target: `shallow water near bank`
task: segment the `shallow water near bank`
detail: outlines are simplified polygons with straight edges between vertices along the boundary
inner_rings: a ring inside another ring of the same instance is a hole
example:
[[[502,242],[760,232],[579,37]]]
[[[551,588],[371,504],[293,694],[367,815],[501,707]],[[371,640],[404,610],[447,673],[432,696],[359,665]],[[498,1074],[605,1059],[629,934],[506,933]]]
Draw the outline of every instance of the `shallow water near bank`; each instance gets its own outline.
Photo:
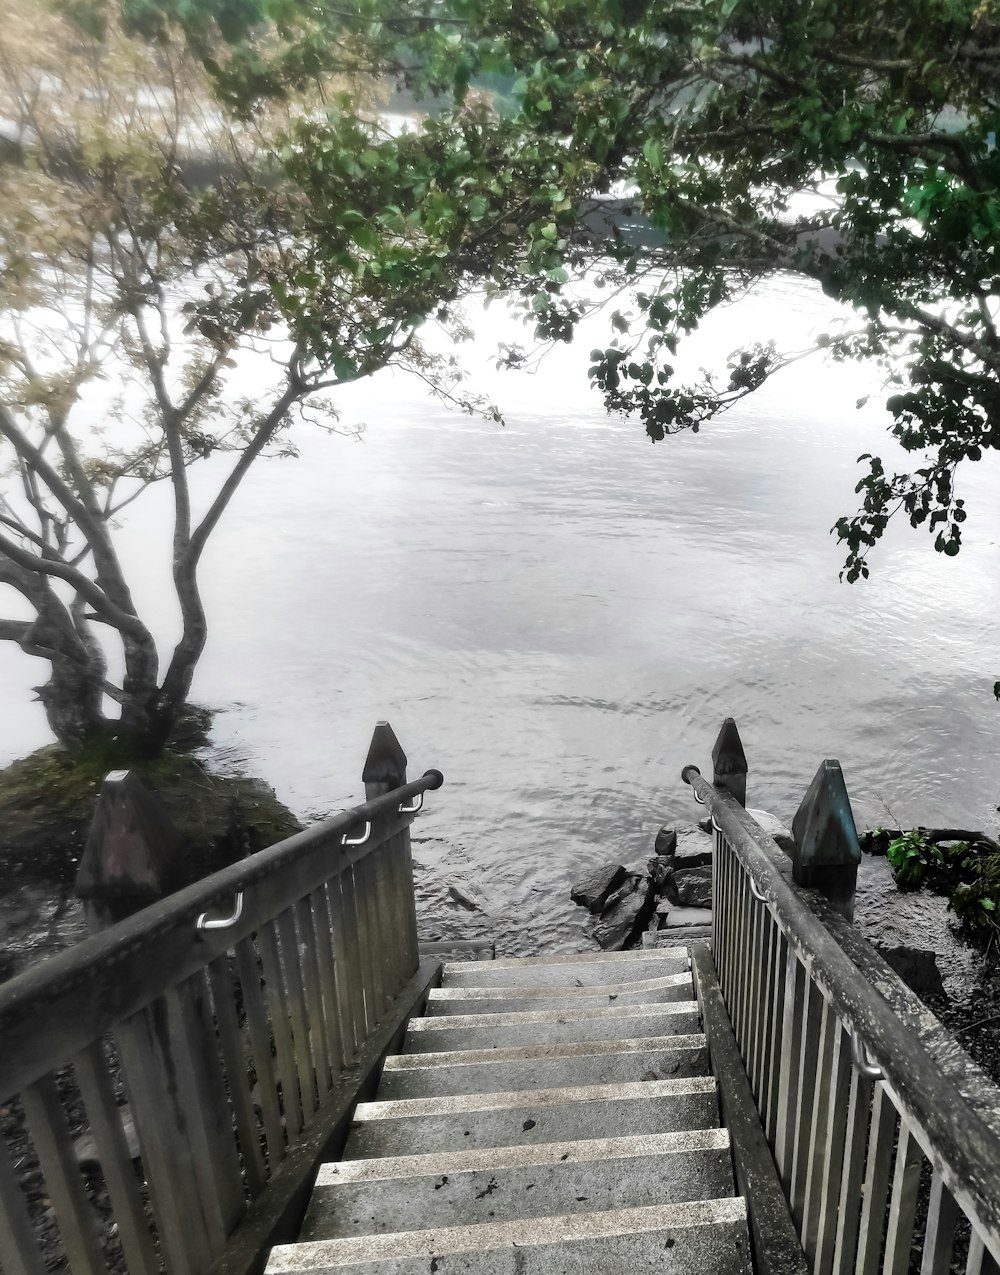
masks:
[[[955,561],[934,553],[924,533],[893,533],[875,555],[873,581],[849,588],[836,580],[842,554],[828,533],[835,518],[856,508],[857,455],[883,446],[884,416],[870,371],[806,360],[715,425],[652,447],[635,423],[608,418],[585,382],[591,335],[552,355],[536,377],[496,375],[491,354],[507,320],[489,311],[464,357],[504,409],[507,427],[453,414],[427,400],[416,383],[390,374],[344,390],[336,400],[344,421],[366,421],[362,442],[299,430],[300,459],[259,465],[222,523],[204,564],[212,636],[193,693],[216,711],[214,760],[262,775],[301,816],[327,814],[362,797],[361,766],[375,720],[389,718],[409,755],[411,774],[436,765],[447,778],[414,826],[418,894],[427,934],[494,932],[502,954],[574,949],[587,945],[569,883],[604,857],[632,861],[650,852],[657,827],[695,812],[679,772],[690,761],[705,769],[721,718],[737,717],[750,763],[750,801],[788,822],[822,758],[841,759],[859,823],[997,825],[1000,713],[990,691],[999,668],[995,620],[1000,592],[1000,468],[983,464],[964,486],[971,513],[966,546]],[[689,360],[717,366],[740,340],[776,338],[793,342],[840,317],[836,306],[803,282],[781,278],[718,317]],[[130,512],[118,535],[141,610],[170,639],[166,492],[154,491]],[[2,752],[9,760],[46,741],[44,723],[28,689],[41,678],[37,663],[9,648],[0,649],[0,692],[8,714]],[[455,901],[450,885],[479,909]]]

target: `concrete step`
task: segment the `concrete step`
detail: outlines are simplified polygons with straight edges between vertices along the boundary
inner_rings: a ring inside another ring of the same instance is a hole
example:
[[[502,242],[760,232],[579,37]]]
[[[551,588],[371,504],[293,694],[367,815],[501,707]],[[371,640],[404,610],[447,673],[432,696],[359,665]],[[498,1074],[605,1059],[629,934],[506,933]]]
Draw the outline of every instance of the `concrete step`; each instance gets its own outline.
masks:
[[[695,1033],[700,1030],[700,1013],[696,1001],[682,1001],[671,1004],[614,1006],[597,1008],[527,1011],[506,1014],[440,1015],[411,1020],[405,1039],[405,1053],[412,1053],[591,1040],[610,1040]]]
[[[299,1239],[307,1241],[402,1230],[410,1230],[717,1198],[734,1194],[728,1131],[719,1129],[688,1132],[601,1139],[338,1162],[321,1166]]]
[[[681,973],[690,969],[690,957],[686,948],[680,946],[653,951],[590,953],[580,955],[501,959],[488,962],[452,962],[443,966],[443,986],[458,986],[549,987],[553,986],[596,987],[637,982],[664,975]]]
[[[627,1135],[664,1133],[718,1127],[719,1115],[716,1082],[713,1077],[691,1077],[623,1084],[548,1088],[532,1087],[528,1090],[362,1103],[357,1106],[345,1151],[346,1158],[388,1157],[459,1150],[531,1145]]]
[[[611,1271],[631,1272],[648,1267],[661,1271],[695,1272],[699,1275],[750,1275],[745,1205],[741,1198],[725,1199],[460,1226],[277,1246],[272,1251],[265,1275],[328,1275],[345,1270],[354,1275],[456,1275],[604,1275]]]
[[[559,1087],[574,1085],[621,1083],[708,1074],[708,1057],[705,1039],[701,1034],[631,1040],[571,1042],[559,1045],[509,1047],[501,1049],[465,1050],[390,1056],[385,1061],[378,1096],[387,1099],[494,1092],[522,1089],[530,1086]]]
[[[492,987],[443,987],[430,989],[427,1006],[427,1014],[509,1013],[531,1010],[605,1007],[612,1005],[668,1003],[691,1000],[693,996],[693,983],[689,972],[630,982],[607,985],[600,989],[583,987],[528,987],[514,988]]]

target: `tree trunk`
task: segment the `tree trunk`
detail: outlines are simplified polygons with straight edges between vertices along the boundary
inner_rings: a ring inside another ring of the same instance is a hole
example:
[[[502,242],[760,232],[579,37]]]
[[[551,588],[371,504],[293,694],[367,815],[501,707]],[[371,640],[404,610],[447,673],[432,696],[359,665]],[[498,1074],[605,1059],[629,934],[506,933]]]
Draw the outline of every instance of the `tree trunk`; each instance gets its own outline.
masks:
[[[114,723],[108,720],[103,711],[103,678],[99,670],[88,669],[66,659],[51,662],[49,680],[43,685],[35,688],[44,709],[49,727],[60,744],[69,752],[77,752],[89,742],[113,729]]]

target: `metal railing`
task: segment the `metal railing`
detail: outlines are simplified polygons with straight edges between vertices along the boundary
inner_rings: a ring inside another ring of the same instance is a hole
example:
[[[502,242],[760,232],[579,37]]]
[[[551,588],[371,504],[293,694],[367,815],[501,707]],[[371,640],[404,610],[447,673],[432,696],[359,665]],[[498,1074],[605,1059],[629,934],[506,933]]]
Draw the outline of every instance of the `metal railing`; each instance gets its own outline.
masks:
[[[411,782],[394,782],[377,752],[389,741],[406,766],[392,732],[384,723],[376,732],[366,771],[380,795],[177,892],[0,985],[0,1104],[6,1137],[0,1140],[0,1267],[5,1275],[35,1275],[65,1259],[74,1275],[104,1275],[110,1268],[149,1275],[162,1269],[194,1275],[216,1268],[247,1210],[305,1141],[324,1101],[339,1086],[417,968],[419,961],[408,828],[426,792],[444,782],[437,770]],[[82,1131],[95,1143],[90,1172],[81,1171],[72,1136]],[[121,1098],[127,1099],[139,1146],[130,1146]]]
[[[957,1267],[973,1275],[993,1269],[1000,1251],[1000,1094],[845,918],[845,892],[835,887],[836,866],[827,852],[818,872],[838,906],[793,879],[801,873],[802,826],[834,827],[849,809],[844,789],[837,809],[801,809],[795,823],[799,842],[794,863],[744,809],[746,764],[720,757],[717,744],[715,785],[706,781],[695,766],[686,767],[682,776],[710,813],[714,834],[712,951],[720,985],[762,1123],[805,1255],[815,1275],[943,1274]],[[841,866],[852,884],[855,865],[849,852]],[[730,718],[723,730],[732,745],[735,727]]]

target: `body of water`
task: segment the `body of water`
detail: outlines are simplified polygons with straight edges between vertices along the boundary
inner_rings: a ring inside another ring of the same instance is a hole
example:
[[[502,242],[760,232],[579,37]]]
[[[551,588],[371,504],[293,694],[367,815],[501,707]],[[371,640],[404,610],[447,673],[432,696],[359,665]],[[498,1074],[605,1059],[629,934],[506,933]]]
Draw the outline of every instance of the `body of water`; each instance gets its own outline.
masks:
[[[995,827],[1000,796],[1000,710],[990,690],[1000,671],[996,621],[1000,594],[1000,468],[983,463],[963,484],[970,509],[966,548],[954,561],[934,553],[928,535],[900,528],[875,552],[870,583],[839,585],[842,552],[828,532],[837,516],[855,511],[859,453],[888,447],[873,371],[805,359],[713,426],[651,446],[637,423],[608,418],[585,378],[591,334],[551,355],[535,376],[495,374],[492,352],[507,319],[489,311],[465,359],[505,411],[506,427],[447,412],[406,377],[386,374],[337,396],[343,419],[368,425],[362,441],[300,431],[301,457],[257,466],[212,542],[203,572],[212,636],[196,680],[195,698],[216,708],[217,754],[265,777],[301,815],[331,812],[362,797],[361,764],[375,720],[388,717],[410,757],[411,773],[438,766],[447,778],[414,827],[418,879],[427,932],[493,931],[507,953],[578,947],[582,914],[568,902],[569,883],[602,858],[636,861],[648,855],[658,826],[696,813],[678,774],[688,761],[709,769],[711,744],[725,715],[737,718],[748,754],[750,802],[789,820],[822,758],[841,759],[859,823],[954,823]],[[688,357],[718,367],[741,340],[800,342],[841,312],[804,282],[779,277],[715,319]],[[142,611],[170,636],[165,490],[132,507],[119,535]],[[12,648],[0,650],[6,760],[47,741],[41,713],[28,700],[42,667]],[[482,914],[455,907],[447,886],[479,898]]]

